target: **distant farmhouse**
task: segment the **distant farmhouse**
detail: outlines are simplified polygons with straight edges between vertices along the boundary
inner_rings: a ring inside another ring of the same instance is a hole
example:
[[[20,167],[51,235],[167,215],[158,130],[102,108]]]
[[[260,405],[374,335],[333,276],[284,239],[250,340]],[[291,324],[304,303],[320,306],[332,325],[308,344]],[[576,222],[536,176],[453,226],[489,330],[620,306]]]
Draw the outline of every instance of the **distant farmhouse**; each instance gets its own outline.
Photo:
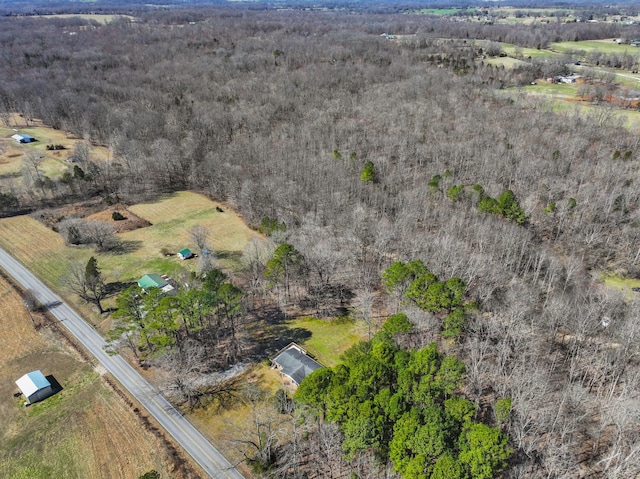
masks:
[[[53,391],[51,384],[39,369],[23,376],[15,382],[19,389],[26,399],[26,404],[32,404],[42,400],[52,395]]]
[[[581,80],[582,76],[575,73],[571,73],[573,74],[565,75],[559,75],[554,77],[547,80],[551,83],[556,83],[554,84],[563,83],[576,83],[580,78]]]
[[[279,352],[272,360],[273,367],[279,370],[281,375],[292,382],[295,387],[299,386],[303,379],[309,375],[314,371],[322,368],[323,366],[308,355],[304,349],[294,343],[291,343]]]
[[[165,293],[168,293],[174,290],[174,287],[168,282],[166,278],[158,274],[146,274],[138,280],[137,285],[144,291],[156,288],[161,290]]]
[[[26,134],[13,134],[11,138],[18,142],[22,144],[26,143],[30,143],[36,141],[36,139]]]

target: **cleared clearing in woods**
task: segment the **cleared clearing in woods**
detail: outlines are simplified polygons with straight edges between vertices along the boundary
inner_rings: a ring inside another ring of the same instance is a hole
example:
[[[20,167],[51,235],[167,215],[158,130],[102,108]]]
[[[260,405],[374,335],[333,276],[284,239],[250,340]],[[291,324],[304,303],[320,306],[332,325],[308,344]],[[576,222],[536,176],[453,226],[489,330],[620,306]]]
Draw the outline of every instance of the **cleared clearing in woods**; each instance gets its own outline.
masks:
[[[26,160],[29,155],[34,155],[42,159],[38,167],[40,174],[52,178],[60,177],[65,170],[69,169],[73,165],[69,161],[69,157],[73,154],[75,145],[80,142],[86,144],[89,155],[93,159],[102,161],[109,157],[109,152],[106,148],[88,143],[81,139],[63,131],[52,128],[43,124],[41,120],[36,119],[28,121],[16,114],[8,116],[5,123],[0,124],[0,186],[11,188],[22,184],[22,170],[29,165]],[[33,137],[36,141],[28,144],[20,144],[10,137],[16,133],[21,134],[27,134]],[[55,145],[64,147],[64,149],[53,150],[47,149],[47,145]]]
[[[191,242],[189,232],[194,226],[204,226],[209,232],[209,240],[214,251],[220,260],[221,266],[231,269],[249,241],[254,238],[261,238],[262,236],[248,227],[240,216],[226,207],[199,194],[191,192],[179,192],[155,202],[133,205],[128,210],[152,223],[152,226],[122,234],[122,239],[130,241],[139,241],[143,243],[138,254],[152,258],[156,257],[160,247],[167,247],[174,253],[186,247],[194,249],[195,245]],[[196,264],[192,260],[186,264]],[[174,257],[174,261],[181,261]]]

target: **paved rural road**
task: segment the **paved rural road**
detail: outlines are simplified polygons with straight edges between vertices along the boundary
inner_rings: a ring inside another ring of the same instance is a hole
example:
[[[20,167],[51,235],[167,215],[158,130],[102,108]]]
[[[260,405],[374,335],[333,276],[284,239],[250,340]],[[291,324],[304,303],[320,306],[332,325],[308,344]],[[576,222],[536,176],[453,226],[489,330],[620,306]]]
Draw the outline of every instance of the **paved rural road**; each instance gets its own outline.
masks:
[[[46,286],[4,250],[0,249],[0,267],[4,270],[26,289],[32,290],[35,296],[42,304],[46,305],[49,310],[106,369],[110,373],[129,391],[202,468],[210,477],[218,479],[243,479],[243,477],[196,428],[133,368],[119,355],[110,356],[104,352],[105,341],[98,333]]]

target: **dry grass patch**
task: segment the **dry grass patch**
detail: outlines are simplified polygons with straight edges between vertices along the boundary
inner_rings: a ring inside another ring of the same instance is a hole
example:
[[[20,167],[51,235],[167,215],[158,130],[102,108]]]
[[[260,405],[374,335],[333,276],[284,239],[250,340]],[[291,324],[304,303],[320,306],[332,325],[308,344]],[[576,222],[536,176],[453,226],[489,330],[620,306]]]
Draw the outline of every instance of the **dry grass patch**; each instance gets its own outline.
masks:
[[[0,322],[3,332],[0,336],[0,364],[6,364],[11,360],[26,355],[43,348],[45,346],[45,342],[41,336],[37,334],[34,328],[30,317],[22,302],[22,298],[16,293],[13,287],[0,276]]]
[[[89,215],[85,218],[88,220],[104,221],[112,224],[116,232],[117,233],[121,233],[151,226],[151,223],[128,210],[127,206],[121,205],[114,205],[100,212]],[[114,213],[118,213],[125,218],[121,220],[114,220],[113,217]]]
[[[91,249],[70,248],[65,245],[61,236],[36,220],[28,216],[18,216],[0,220],[0,246],[8,251],[41,279],[51,285],[58,286],[60,279],[68,270],[71,263],[87,261],[92,253]]]
[[[8,251],[41,279],[65,296],[63,280],[71,265],[78,264],[85,265],[91,256],[95,256],[107,282],[134,282],[146,273],[170,274],[176,277],[182,272],[187,273],[196,269],[197,260],[182,261],[175,256],[167,257],[163,254],[164,249],[174,253],[186,247],[194,248],[188,233],[195,225],[202,225],[210,231],[210,240],[219,259],[220,268],[235,270],[238,266],[238,260],[248,241],[253,238],[260,238],[259,234],[247,227],[239,216],[230,210],[218,211],[219,205],[198,194],[187,192],[182,192],[152,204],[135,205],[128,208],[124,216],[130,216],[136,227],[150,224],[145,220],[150,219],[155,224],[116,234],[120,246],[117,250],[98,253],[90,246],[80,247],[68,247],[59,234],[30,216],[22,216],[0,219],[0,246]],[[105,219],[111,215],[111,209],[96,213],[95,205],[74,205],[68,212],[61,210],[41,214],[42,221],[55,225],[56,218],[73,213],[95,219]],[[108,316],[100,316],[89,306],[75,298],[65,297],[72,302],[77,310],[101,329],[110,327]],[[104,302],[107,308],[114,306],[114,297]]]
[[[161,251],[165,249],[174,253],[186,247],[192,247],[189,232],[195,225],[202,225],[210,231],[210,240],[222,266],[228,269],[235,269],[240,255],[251,238],[262,238],[259,234],[247,227],[239,216],[230,210],[218,211],[220,205],[199,194],[188,192],[181,192],[155,203],[130,206],[122,212],[128,219],[121,222],[112,220],[111,215],[114,209],[123,210],[123,206],[115,206],[100,212],[90,214],[85,218],[111,221],[117,228],[123,222],[122,232],[116,235],[118,241],[122,244],[122,248],[115,252],[96,253],[91,247],[68,247],[59,234],[30,216],[22,216],[0,219],[0,246],[10,252],[42,279],[52,285],[59,286],[60,279],[73,263],[86,263],[90,256],[96,256],[102,271],[112,280],[132,281],[149,272],[170,273],[180,270],[194,270],[197,260],[181,261],[177,257],[165,258]]]
[[[244,458],[242,451],[243,445],[238,441],[247,438],[246,434],[249,430],[253,413],[251,407],[246,403],[239,400],[230,405],[222,405],[194,411],[187,414],[188,419],[206,436],[210,439],[227,459],[233,464],[237,464],[240,471],[248,475],[250,469],[242,462]],[[282,388],[282,383],[279,373],[265,364],[258,364],[242,378],[248,389],[252,388],[262,391],[268,407],[273,404],[272,398],[278,390]]]

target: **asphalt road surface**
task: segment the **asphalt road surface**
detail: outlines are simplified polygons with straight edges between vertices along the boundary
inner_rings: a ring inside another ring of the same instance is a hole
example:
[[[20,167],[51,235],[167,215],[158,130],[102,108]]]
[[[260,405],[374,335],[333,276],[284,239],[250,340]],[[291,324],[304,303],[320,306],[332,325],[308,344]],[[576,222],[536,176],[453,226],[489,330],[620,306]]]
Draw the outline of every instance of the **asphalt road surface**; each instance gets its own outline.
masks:
[[[0,267],[4,270],[26,289],[32,290],[35,296],[77,339],[100,363],[110,373],[126,388],[175,440],[202,468],[211,478],[242,479],[244,478],[196,428],[132,367],[119,355],[110,356],[104,351],[105,341],[98,333],[46,286],[4,250],[0,249]]]

